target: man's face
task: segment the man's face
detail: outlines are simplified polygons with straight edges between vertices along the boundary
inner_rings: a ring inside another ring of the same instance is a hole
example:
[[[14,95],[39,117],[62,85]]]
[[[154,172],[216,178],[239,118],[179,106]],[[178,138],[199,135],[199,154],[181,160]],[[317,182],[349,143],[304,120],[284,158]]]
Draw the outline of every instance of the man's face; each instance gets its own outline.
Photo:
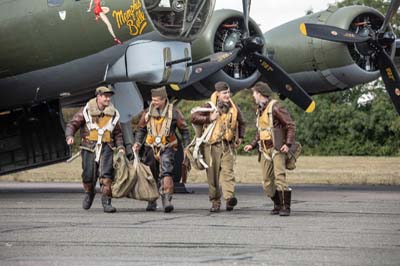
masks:
[[[231,96],[229,88],[228,90],[222,91],[221,91],[217,93],[218,99],[224,103],[228,103],[230,100],[230,96]]]
[[[152,97],[152,104],[155,108],[159,109],[163,109],[165,105],[166,101],[166,99],[162,97],[158,96],[156,97]]]
[[[261,99],[260,98],[261,94],[253,89],[252,92],[253,90],[253,97],[256,103],[256,104],[260,104]]]
[[[114,95],[111,93],[105,93],[97,95],[97,99],[98,107],[101,108],[109,107],[111,98]]]

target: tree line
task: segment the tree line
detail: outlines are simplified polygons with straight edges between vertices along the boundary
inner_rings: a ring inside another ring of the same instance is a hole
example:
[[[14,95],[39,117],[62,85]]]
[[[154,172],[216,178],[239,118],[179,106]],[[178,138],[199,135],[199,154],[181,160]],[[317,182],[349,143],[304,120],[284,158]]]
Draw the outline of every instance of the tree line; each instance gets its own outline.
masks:
[[[375,82],[374,86],[361,86],[348,90],[319,95],[313,97],[317,104],[314,113],[306,113],[288,100],[280,102],[289,110],[296,123],[296,140],[302,144],[306,155],[347,155],[370,156],[400,156],[400,117],[395,110],[388,95],[379,82]],[[250,90],[242,90],[233,97],[234,102],[238,105],[244,115],[247,126],[243,145],[250,143],[256,134],[255,115],[256,107]],[[184,100],[177,104],[185,116],[186,120],[190,121],[190,111],[193,107],[201,105],[204,101],[188,101]],[[372,96],[370,100],[362,102],[358,99],[367,93]],[[239,154],[243,153],[240,148]]]

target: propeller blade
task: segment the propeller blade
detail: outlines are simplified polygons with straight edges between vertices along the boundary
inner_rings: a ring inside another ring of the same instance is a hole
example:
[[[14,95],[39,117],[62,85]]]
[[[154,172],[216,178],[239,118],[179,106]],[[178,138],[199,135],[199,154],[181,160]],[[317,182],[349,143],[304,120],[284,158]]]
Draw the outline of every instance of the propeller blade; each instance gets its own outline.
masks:
[[[370,37],[364,37],[357,34],[348,30],[345,30],[337,27],[321,24],[302,23],[300,26],[300,30],[303,35],[316,38],[335,42],[348,43],[353,43],[364,42],[370,39]]]
[[[277,90],[281,94],[288,98],[301,108],[307,112],[313,112],[315,108],[315,103],[309,95],[304,91],[300,85],[285,72],[282,68],[269,58],[264,56],[259,53],[254,53],[251,57],[253,62],[262,75],[262,76],[271,86],[271,88]]]
[[[195,64],[189,78],[187,82],[178,84],[169,84],[172,89],[177,91],[184,88],[189,86],[201,80],[218,71],[234,60],[237,56],[240,49],[236,48],[229,52],[221,52],[215,53],[200,60],[200,62],[205,61],[204,63]]]
[[[400,0],[392,0],[388,9],[386,13],[384,21],[379,31],[384,32],[390,21],[390,20],[394,15],[397,11],[400,5]]]
[[[384,49],[379,53],[377,55],[377,59],[381,75],[386,88],[393,103],[399,115],[400,113],[400,77],[395,65],[391,58]]]
[[[245,33],[243,37],[246,38],[250,36],[249,29],[249,18],[250,4],[250,0],[243,0],[242,2],[243,6],[244,22],[245,29]]]

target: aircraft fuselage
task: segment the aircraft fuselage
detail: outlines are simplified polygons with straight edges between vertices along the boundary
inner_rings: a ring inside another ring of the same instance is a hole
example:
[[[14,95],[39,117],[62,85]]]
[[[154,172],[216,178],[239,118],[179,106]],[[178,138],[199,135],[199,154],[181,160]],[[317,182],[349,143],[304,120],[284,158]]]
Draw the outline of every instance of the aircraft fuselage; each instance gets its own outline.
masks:
[[[48,6],[53,2],[58,1],[36,0],[27,1],[19,0],[0,2],[0,31],[1,35],[0,48],[2,52],[0,56],[0,78],[8,77],[35,70],[57,65],[97,53],[116,44],[112,33],[122,42],[153,30],[149,22],[141,0],[128,0],[108,1],[101,6],[102,10],[97,17],[95,13],[96,6],[94,2],[90,11],[88,10],[90,1],[86,0],[77,1],[73,0],[66,0],[58,6]]]

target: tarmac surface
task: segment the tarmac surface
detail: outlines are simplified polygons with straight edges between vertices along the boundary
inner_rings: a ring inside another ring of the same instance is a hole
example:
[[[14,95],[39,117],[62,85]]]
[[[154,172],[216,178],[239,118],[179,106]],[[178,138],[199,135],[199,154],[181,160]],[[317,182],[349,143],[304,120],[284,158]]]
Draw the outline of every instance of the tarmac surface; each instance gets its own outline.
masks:
[[[188,185],[188,190],[194,190],[193,194],[174,194],[175,211],[166,215],[160,208],[155,212],[145,212],[146,203],[127,199],[114,199],[113,204],[119,211],[113,215],[102,212],[99,193],[90,211],[86,211],[81,208],[83,193],[79,183],[14,183],[0,182],[0,265],[164,265],[400,265],[400,186],[342,186],[298,185],[293,187],[292,216],[286,217],[268,215],[273,203],[263,193],[260,185],[237,185],[238,206],[231,212],[210,213],[206,185]]]

